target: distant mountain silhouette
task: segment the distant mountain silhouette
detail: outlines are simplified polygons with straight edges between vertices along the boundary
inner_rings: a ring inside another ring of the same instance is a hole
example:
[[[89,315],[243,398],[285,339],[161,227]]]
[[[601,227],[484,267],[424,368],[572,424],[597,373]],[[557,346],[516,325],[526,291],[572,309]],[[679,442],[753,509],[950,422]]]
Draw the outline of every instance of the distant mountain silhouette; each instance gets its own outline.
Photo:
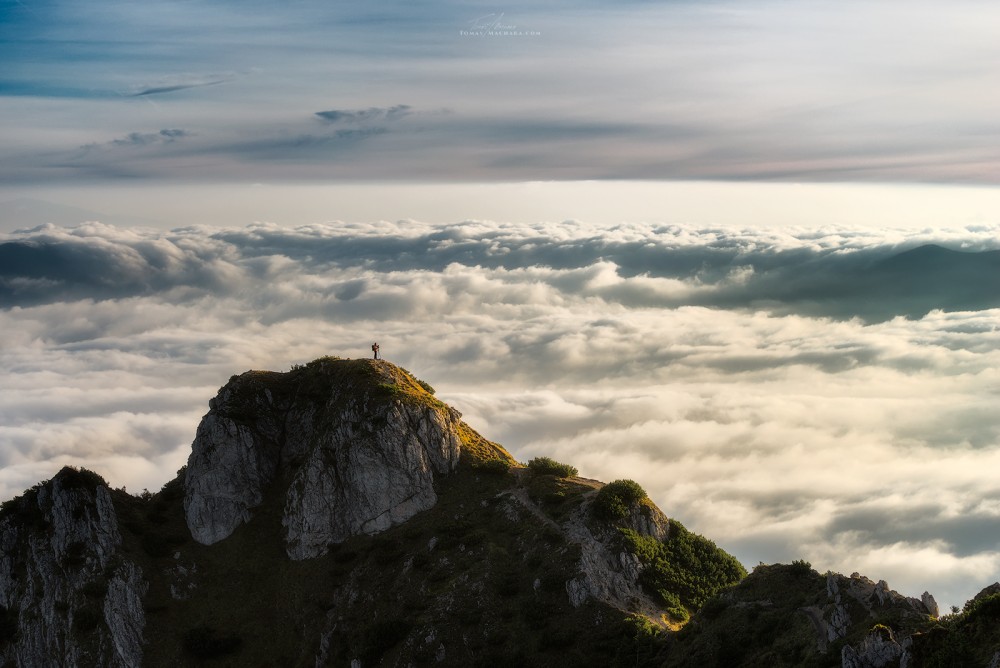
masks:
[[[897,300],[900,313],[906,315],[922,315],[934,309],[949,311],[978,310],[1000,307],[1000,251],[967,252],[954,250],[933,244],[928,244],[895,255],[875,265],[865,278],[873,294]]]
[[[760,308],[842,318],[860,317],[870,322],[881,322],[899,316],[919,318],[934,310],[950,312],[1000,308],[1000,251],[956,251],[932,243],[886,256],[873,256],[867,252],[829,256],[810,262],[763,272],[719,305],[735,307],[748,303]]]

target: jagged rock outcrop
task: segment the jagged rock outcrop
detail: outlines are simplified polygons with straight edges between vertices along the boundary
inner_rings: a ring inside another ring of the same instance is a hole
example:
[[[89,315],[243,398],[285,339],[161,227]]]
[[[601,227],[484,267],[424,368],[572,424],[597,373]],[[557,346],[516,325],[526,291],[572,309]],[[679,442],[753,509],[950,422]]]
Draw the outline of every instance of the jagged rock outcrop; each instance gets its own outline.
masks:
[[[339,543],[354,535],[378,533],[432,507],[438,501],[433,487],[434,474],[447,474],[457,465],[460,454],[460,441],[455,428],[457,412],[398,403],[385,410],[382,424],[376,428],[353,413],[354,407],[344,409],[340,417],[340,425],[317,438],[305,462],[295,473],[286,498],[283,524],[287,529],[288,554],[295,559],[309,558],[325,553],[330,543]]]
[[[883,626],[871,631],[856,648],[848,645],[843,648],[841,657],[842,661],[842,668],[885,668],[889,666],[899,666],[905,651],[903,646],[898,643],[892,631]]]
[[[18,634],[0,647],[0,661],[23,667],[76,666],[138,666],[142,663],[145,616],[141,602],[146,587],[141,569],[123,558],[119,550],[122,540],[109,489],[96,474],[66,468],[47,483],[38,486],[4,506],[4,515],[0,522],[0,606],[18,619]]]
[[[186,471],[185,515],[193,538],[206,545],[220,541],[249,519],[278,480],[286,482],[276,493],[282,493],[288,555],[296,560],[323,555],[331,544],[341,542],[354,535],[376,533],[432,507],[436,501],[433,476],[451,472],[460,460],[461,442],[457,429],[459,412],[431,399],[406,373],[384,361],[350,365],[319,361],[313,368],[281,374],[248,373],[234,379],[220,391],[198,429]],[[315,375],[327,376],[329,383],[315,387]]]
[[[568,540],[580,546],[581,555],[578,575],[567,582],[566,589],[572,604],[577,608],[591,597],[622,609],[631,609],[655,619],[662,615],[664,605],[654,600],[642,586],[640,577],[644,568],[638,556],[620,547],[614,526],[595,531],[588,524],[594,493],[589,493],[587,498],[574,512],[563,526]],[[669,523],[663,513],[654,507],[636,503],[621,522],[623,526],[634,530],[641,535],[661,541],[667,538]]]
[[[939,617],[939,607],[933,595],[926,591],[921,596],[921,601],[930,616],[935,617]]]
[[[632,529],[641,535],[650,537],[660,541],[666,540],[669,535],[669,522],[667,517],[657,508],[653,505],[648,503],[636,503],[629,508],[628,514],[622,522],[623,526]]]
[[[979,591],[973,598],[972,602],[980,601],[994,595],[1000,594],[1000,583],[995,582]]]

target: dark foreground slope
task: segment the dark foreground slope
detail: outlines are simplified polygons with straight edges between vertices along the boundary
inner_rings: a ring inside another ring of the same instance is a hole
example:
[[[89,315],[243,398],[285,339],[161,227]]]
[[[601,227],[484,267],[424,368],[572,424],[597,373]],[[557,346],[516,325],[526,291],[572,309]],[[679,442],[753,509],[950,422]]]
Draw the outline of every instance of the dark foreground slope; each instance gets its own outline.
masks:
[[[573,468],[543,459],[520,466],[504,449],[473,431],[423,383],[387,361],[321,359],[285,373],[251,371],[233,378],[218,393],[197,431],[188,465],[158,493],[136,496],[111,488],[94,472],[66,469],[0,508],[0,666],[25,666],[586,666],[990,665],[999,599],[985,595],[969,613],[935,622],[932,600],[907,599],[860,576],[821,576],[804,565],[758,567],[750,577],[732,557],[661,513],[631,480],[605,484],[577,477]]]

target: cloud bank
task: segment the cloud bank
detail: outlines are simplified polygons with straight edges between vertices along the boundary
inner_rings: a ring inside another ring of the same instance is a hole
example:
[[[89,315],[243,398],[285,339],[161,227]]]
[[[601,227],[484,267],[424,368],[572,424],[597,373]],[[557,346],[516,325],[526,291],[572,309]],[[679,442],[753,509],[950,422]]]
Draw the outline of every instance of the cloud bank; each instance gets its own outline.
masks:
[[[7,498],[69,463],[86,465],[134,491],[161,486],[185,460],[197,422],[217,388],[232,374],[251,368],[284,369],[320,355],[363,356],[372,340],[379,340],[385,356],[425,378],[476,427],[524,460],[543,454],[571,462],[590,478],[636,478],[668,514],[714,539],[748,564],[805,558],[821,569],[858,570],[911,594],[929,588],[944,604],[959,603],[1000,576],[1000,509],[993,472],[1000,463],[1000,424],[995,417],[1000,371],[997,227],[927,230],[705,228],[632,224],[603,229],[578,223],[515,225],[476,221],[434,226],[404,220],[398,223],[226,228],[190,227],[164,232],[91,223],[71,228],[44,226],[0,237],[0,362],[5,380],[0,393],[0,489]]]

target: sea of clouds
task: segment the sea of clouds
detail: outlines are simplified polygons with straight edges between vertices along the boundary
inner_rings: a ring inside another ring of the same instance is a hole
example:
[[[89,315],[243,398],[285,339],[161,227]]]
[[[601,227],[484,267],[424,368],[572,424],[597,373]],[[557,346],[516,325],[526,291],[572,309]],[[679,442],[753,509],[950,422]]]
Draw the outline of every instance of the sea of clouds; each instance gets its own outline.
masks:
[[[442,226],[403,221],[396,223],[151,230],[90,223],[73,227],[46,226],[0,235],[0,497],[9,498],[68,464],[84,465],[130,491],[156,490],[182,466],[207,402],[232,374],[255,368],[283,370],[321,355],[363,357],[377,339],[385,356],[429,382],[484,435],[503,444],[522,461],[541,454],[574,464],[587,478],[635,478],[664,511],[736,555],[747,565],[804,558],[821,570],[859,571],[912,596],[928,589],[945,605],[958,604],[1000,577],[1000,422],[996,410],[1000,382],[998,227],[940,230],[750,229],[632,224],[601,228],[575,222],[516,225],[474,221]]]

